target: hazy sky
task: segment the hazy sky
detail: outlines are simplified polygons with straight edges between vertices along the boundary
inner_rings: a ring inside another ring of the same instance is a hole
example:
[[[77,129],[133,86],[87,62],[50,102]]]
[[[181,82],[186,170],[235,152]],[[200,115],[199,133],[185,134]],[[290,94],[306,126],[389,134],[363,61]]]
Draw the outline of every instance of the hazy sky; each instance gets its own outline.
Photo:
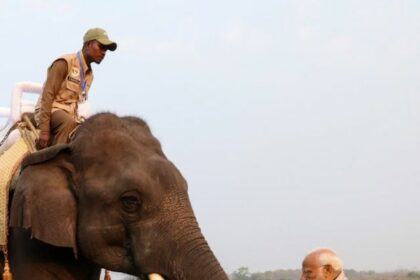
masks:
[[[298,268],[304,255],[314,247],[327,246],[334,248],[343,259],[345,267],[364,270],[420,269],[420,78],[420,1],[388,0],[319,1],[313,0],[224,0],[200,1],[194,0],[70,1],[46,0],[0,0],[0,36],[2,55],[0,66],[0,107],[9,106],[11,89],[17,81],[44,82],[48,65],[59,55],[80,50],[83,33],[90,27],[100,26],[107,29],[110,37],[118,42],[118,51],[108,53],[102,64],[94,66],[95,79],[89,99],[95,111],[108,110],[122,115],[131,114],[144,118],[162,143],[165,153],[179,168],[189,183],[190,197],[203,232],[227,273],[246,265],[253,271]]]

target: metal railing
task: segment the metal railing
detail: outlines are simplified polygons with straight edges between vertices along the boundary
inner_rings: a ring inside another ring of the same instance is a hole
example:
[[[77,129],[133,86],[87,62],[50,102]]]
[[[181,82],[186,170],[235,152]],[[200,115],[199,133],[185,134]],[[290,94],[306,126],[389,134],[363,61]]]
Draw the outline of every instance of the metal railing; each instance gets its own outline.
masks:
[[[23,113],[28,112],[34,112],[36,101],[27,100],[23,98],[25,94],[35,94],[39,95],[42,91],[42,84],[38,83],[28,82],[18,82],[14,87],[12,93],[11,99],[11,103],[10,107],[0,107],[0,118],[7,118],[6,122],[0,129],[0,152],[8,147],[19,135],[16,130],[14,133],[11,129],[16,122],[20,121]],[[8,137],[7,141],[3,141],[7,139]]]

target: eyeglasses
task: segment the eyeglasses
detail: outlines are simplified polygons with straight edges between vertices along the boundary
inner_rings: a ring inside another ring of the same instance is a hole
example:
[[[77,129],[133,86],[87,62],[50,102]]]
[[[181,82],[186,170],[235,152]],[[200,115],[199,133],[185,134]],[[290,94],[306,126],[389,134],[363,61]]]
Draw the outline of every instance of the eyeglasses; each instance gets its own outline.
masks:
[[[325,266],[319,266],[317,267],[312,267],[309,269],[302,269],[301,279],[305,279],[309,280],[311,279],[315,279],[317,275],[316,270],[317,269]]]

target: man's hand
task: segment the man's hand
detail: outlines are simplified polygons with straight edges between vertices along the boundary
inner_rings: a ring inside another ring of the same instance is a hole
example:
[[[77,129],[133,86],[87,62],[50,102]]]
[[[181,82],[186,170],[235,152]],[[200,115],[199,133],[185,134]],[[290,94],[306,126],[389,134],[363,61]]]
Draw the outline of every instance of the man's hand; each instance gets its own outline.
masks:
[[[49,132],[47,132],[41,131],[37,142],[36,144],[36,148],[39,150],[43,149],[44,148],[48,147],[50,135]]]

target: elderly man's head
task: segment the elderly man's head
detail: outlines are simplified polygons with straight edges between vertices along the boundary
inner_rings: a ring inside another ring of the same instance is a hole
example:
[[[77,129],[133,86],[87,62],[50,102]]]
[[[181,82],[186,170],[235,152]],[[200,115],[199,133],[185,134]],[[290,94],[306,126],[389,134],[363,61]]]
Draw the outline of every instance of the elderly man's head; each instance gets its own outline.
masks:
[[[322,248],[315,250],[308,254],[303,261],[302,266],[302,271],[301,280],[333,280],[337,278],[343,270],[342,263],[340,259],[333,250],[326,248]]]

